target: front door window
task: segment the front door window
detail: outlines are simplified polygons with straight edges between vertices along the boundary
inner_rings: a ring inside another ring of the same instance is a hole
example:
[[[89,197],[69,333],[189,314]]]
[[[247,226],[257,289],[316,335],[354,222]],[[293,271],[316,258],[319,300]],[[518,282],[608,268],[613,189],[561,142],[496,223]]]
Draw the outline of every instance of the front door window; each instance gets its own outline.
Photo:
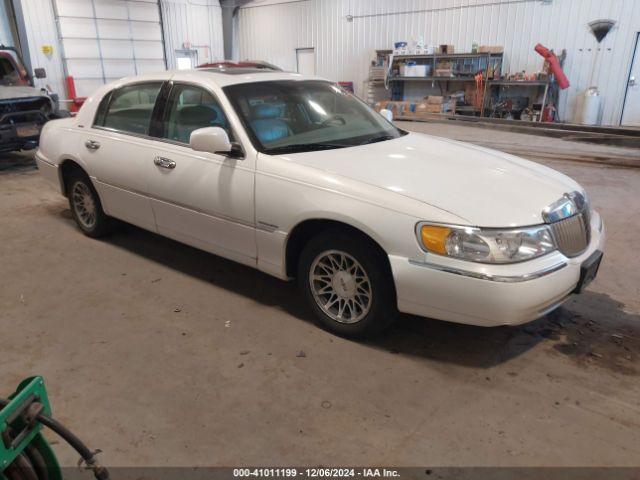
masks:
[[[226,130],[231,138],[228,120],[217,100],[209,92],[197,86],[176,84],[172,89],[168,105],[163,134],[164,138],[182,143],[188,144],[192,131],[206,127],[220,127]]]

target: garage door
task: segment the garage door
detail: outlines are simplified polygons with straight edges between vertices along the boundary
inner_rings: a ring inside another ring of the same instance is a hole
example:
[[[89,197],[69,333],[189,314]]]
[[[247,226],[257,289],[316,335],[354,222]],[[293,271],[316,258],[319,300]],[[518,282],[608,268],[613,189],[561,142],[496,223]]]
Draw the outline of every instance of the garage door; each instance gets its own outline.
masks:
[[[166,67],[163,44],[161,20],[158,0],[54,0],[59,35],[67,74],[74,77],[77,96],[90,96],[100,85],[125,76],[164,70]]]

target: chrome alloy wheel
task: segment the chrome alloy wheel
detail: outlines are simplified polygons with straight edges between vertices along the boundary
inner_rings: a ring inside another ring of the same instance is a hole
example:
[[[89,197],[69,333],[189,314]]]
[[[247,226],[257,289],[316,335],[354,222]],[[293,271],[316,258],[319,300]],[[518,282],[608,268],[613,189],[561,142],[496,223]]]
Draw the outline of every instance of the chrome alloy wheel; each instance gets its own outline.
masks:
[[[349,324],[357,323],[365,317],[370,309],[372,301],[372,288],[368,275],[360,263],[353,257],[345,252],[334,250],[328,250],[319,254],[312,263],[309,272],[309,284],[315,300],[324,313],[337,322]]]
[[[78,181],[73,185],[72,194],[72,199],[75,212],[78,219],[85,228],[92,229],[96,223],[96,206],[91,192],[89,188],[85,183]]]

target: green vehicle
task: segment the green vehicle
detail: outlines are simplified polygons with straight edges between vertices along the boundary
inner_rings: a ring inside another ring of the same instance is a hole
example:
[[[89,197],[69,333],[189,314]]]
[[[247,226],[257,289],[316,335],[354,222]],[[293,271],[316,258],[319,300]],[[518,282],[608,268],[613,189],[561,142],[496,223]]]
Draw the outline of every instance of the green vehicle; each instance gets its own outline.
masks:
[[[42,434],[42,428],[46,426],[55,432],[74,448],[81,456],[86,468],[92,470],[96,480],[108,480],[109,476],[107,469],[99,464],[92,451],[64,426],[52,418],[52,413],[43,379],[39,377],[33,377],[25,380],[19,385],[15,393],[7,399],[0,398],[0,480],[64,480],[63,475],[54,452]]]

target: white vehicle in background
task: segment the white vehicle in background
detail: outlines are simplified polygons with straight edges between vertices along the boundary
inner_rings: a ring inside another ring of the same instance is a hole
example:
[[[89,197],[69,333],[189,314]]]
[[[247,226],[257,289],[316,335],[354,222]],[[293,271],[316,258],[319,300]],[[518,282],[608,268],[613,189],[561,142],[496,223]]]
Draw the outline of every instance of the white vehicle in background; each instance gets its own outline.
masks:
[[[296,278],[311,308],[322,324],[338,334],[355,336],[380,331],[395,318],[397,311],[451,321],[486,326],[523,323],[538,318],[561,304],[571,293],[581,291],[597,272],[604,245],[604,227],[599,214],[591,209],[584,190],[573,180],[546,167],[497,151],[398,129],[353,96],[324,80],[265,70],[215,68],[154,74],[124,79],[105,86],[87,100],[77,117],[46,123],[37,157],[40,172],[67,196],[78,227],[92,238],[107,234],[114,217],[284,279]]]

